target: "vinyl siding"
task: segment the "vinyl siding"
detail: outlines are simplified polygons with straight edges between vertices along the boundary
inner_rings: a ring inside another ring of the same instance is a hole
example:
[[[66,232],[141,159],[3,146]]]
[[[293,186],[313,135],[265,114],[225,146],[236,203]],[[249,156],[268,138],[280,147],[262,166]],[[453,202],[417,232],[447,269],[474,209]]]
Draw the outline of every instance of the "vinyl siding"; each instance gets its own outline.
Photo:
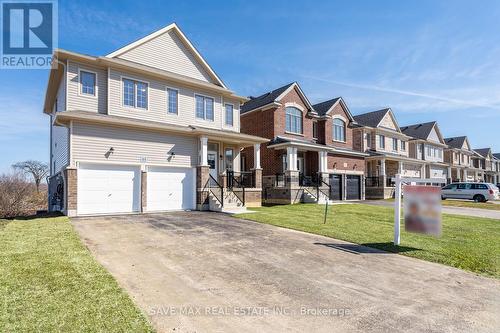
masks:
[[[51,127],[52,137],[51,148],[52,154],[50,167],[53,175],[59,172],[64,167],[69,163],[69,142],[68,129],[65,127],[52,125],[51,121]],[[51,118],[52,121],[52,115]]]
[[[155,164],[168,166],[187,167],[193,167],[197,165],[197,151],[198,151],[196,138],[183,136],[169,135],[163,133],[148,131],[143,131],[127,128],[77,123],[73,123],[72,154],[74,162],[90,161],[95,162],[113,162],[137,164]],[[106,159],[105,154],[109,151],[110,147],[114,147],[114,153],[110,155]],[[175,156],[169,160],[169,152],[174,152]]]
[[[390,129],[397,130],[397,128],[389,112],[388,112],[381,121],[379,127],[387,128]]]
[[[194,55],[190,52],[182,42],[174,31],[169,31],[151,40],[128,51],[117,57],[123,59],[183,75],[208,82],[214,83],[208,74],[199,62],[195,59]]]
[[[111,69],[110,71],[109,92],[110,96],[109,105],[109,114],[119,116],[182,125],[182,126],[191,125],[215,129],[222,129],[222,128],[239,132],[239,103],[235,101],[226,100],[234,105],[234,126],[230,127],[223,125],[225,121],[222,96],[218,96],[206,91],[196,90],[178,85],[168,81],[153,79],[130,74],[122,71]],[[123,105],[122,77],[124,77],[148,83],[148,109],[133,108]],[[198,94],[210,97],[214,99],[214,121],[210,121],[199,119],[195,117],[195,94]],[[167,87],[173,88],[178,90],[178,115],[167,114],[167,95],[166,91]]]
[[[68,104],[67,106],[68,110],[79,110],[96,112],[106,114],[107,112],[107,71],[104,69],[97,68],[73,62],[69,62],[67,66],[68,68],[67,78],[68,82],[67,86],[68,92]],[[79,79],[78,75],[79,69],[97,73],[96,74],[97,83],[96,90],[97,97],[80,95],[79,93],[80,89]]]
[[[63,76],[63,78],[60,83],[59,86],[56,98],[56,107],[53,111],[58,111],[56,112],[65,111],[66,109],[66,82]]]

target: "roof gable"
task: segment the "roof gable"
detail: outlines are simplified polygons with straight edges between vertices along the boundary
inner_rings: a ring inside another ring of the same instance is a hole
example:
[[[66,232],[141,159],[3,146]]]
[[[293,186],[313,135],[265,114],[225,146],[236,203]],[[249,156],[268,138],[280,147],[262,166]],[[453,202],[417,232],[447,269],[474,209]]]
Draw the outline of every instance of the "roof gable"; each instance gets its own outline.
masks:
[[[449,147],[456,149],[463,149],[469,151],[471,151],[470,146],[468,140],[466,136],[459,136],[461,137],[457,137],[445,138],[444,141]]]
[[[444,144],[444,140],[441,134],[437,124],[434,120],[433,122],[429,122],[425,123],[417,124],[401,127],[401,131],[405,134],[414,138],[440,143]]]
[[[354,116],[354,120],[361,125],[375,128],[380,127],[393,130],[400,132],[399,126],[398,126],[395,118],[390,108],[386,108],[379,110],[370,112]]]
[[[223,82],[208,64],[178,27],[175,23],[170,25],[121,48],[107,55],[108,58],[119,58],[168,71],[208,82],[227,88]]]
[[[483,157],[487,158],[491,158],[491,148],[482,148],[480,149],[474,149],[474,151]]]
[[[346,104],[342,98],[343,97],[337,97],[332,99],[322,102],[313,105],[314,110],[318,113],[319,116],[327,116],[331,114],[331,113],[337,105],[341,106],[347,118],[351,121],[355,122],[355,121],[349,109]]]

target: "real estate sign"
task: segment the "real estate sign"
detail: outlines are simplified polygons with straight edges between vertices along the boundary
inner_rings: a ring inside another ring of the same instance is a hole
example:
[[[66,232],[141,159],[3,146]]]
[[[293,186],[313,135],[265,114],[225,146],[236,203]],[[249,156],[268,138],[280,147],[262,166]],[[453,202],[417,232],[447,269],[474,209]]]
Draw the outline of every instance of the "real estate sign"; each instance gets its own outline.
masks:
[[[437,186],[433,186],[405,185],[403,189],[404,212],[405,230],[409,232],[428,234],[439,236],[441,235],[441,188]]]

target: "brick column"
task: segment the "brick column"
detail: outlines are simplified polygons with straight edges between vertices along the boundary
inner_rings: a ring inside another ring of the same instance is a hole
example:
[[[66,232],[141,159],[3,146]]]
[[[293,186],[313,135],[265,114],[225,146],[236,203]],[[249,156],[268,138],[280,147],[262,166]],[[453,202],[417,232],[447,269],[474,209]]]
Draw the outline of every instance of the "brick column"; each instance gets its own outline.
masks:
[[[262,169],[252,169],[254,183],[253,186],[255,188],[262,188]]]
[[[196,178],[196,186],[197,190],[196,201],[196,209],[199,210],[204,210],[204,206],[206,199],[207,201],[208,194],[207,192],[203,193],[203,189],[209,178],[209,166],[207,165],[202,165],[204,166],[199,166],[197,167]]]
[[[146,212],[147,210],[147,172],[145,171],[141,171],[141,212]]]
[[[66,185],[65,187],[66,201],[65,210],[67,216],[76,216],[77,212],[77,168],[68,168],[64,170],[64,177]]]

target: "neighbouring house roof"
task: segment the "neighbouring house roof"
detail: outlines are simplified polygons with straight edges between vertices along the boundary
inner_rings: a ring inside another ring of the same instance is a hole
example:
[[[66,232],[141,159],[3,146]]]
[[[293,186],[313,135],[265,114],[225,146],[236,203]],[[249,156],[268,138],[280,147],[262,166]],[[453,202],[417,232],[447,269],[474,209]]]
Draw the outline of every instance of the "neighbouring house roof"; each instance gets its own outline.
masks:
[[[379,110],[370,112],[358,115],[356,115],[353,117],[356,122],[363,126],[373,127],[377,127],[387,113],[390,112],[390,108],[387,108]]]
[[[490,152],[491,152],[491,148],[483,148],[479,149],[474,149],[474,151],[483,157],[487,157]]]
[[[265,93],[257,97],[248,97],[251,99],[245,103],[241,107],[240,113],[242,114],[268,104],[275,102],[278,97],[296,82],[293,82],[273,90]]]
[[[334,105],[341,99],[341,97],[337,97],[323,102],[318,103],[313,105],[313,107],[318,114],[320,116],[324,116],[332,107]]]
[[[401,131],[405,134],[414,138],[418,139],[427,140],[433,128],[437,125],[437,124],[436,120],[431,122],[423,123],[406,126],[401,127]],[[440,139],[442,139],[440,135],[438,130],[436,130]]]
[[[493,155],[495,158],[500,160],[500,153],[494,153]]]
[[[447,145],[452,148],[461,149],[462,149],[463,146],[465,141],[467,140],[467,137],[465,136],[459,136],[461,137],[457,137],[445,138],[444,140]]]

